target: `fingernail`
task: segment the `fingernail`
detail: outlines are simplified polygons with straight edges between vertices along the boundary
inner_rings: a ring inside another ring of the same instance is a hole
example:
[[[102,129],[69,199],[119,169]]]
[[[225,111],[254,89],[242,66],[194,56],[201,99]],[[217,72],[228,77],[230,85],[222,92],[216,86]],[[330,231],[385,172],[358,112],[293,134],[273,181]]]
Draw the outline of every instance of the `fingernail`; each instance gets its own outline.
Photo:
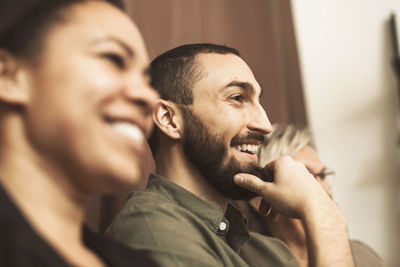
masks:
[[[242,183],[244,179],[244,177],[240,175],[235,175],[234,177],[234,181],[237,183]]]

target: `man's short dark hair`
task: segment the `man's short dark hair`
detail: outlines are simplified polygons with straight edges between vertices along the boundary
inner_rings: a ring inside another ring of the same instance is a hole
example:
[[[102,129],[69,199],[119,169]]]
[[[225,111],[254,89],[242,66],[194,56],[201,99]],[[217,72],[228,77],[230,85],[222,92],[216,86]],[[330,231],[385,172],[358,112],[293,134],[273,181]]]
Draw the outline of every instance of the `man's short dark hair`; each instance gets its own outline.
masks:
[[[227,46],[207,43],[201,43],[199,44],[188,44],[177,47],[166,52],[160,55],[153,60],[150,65],[150,73],[152,80],[151,84],[159,93],[162,99],[171,101],[178,104],[192,104],[193,99],[191,89],[193,85],[201,76],[202,72],[195,60],[196,55],[201,54],[213,53],[220,54],[232,54],[240,56],[239,52],[235,49]]]
[[[200,54],[216,53],[217,54],[233,54],[240,57],[240,53],[235,49],[227,46],[207,43],[200,43],[196,44],[188,44],[177,47],[167,51],[157,57],[151,62],[150,67],[151,84],[159,93],[162,99],[171,101],[177,104],[188,105],[193,103],[192,85],[199,80],[202,74],[202,70],[196,62],[195,57]],[[154,156],[158,146],[157,128],[156,127],[149,141],[150,147]]]

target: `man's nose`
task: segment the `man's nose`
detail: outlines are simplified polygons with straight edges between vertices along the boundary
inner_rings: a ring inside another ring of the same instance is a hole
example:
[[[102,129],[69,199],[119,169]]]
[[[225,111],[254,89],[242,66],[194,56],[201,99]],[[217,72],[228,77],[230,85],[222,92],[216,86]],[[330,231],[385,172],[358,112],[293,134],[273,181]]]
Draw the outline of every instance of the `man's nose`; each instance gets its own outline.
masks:
[[[248,127],[249,129],[260,133],[264,135],[270,133],[272,130],[272,126],[264,109],[261,105],[256,106],[251,114],[251,117],[249,121]]]

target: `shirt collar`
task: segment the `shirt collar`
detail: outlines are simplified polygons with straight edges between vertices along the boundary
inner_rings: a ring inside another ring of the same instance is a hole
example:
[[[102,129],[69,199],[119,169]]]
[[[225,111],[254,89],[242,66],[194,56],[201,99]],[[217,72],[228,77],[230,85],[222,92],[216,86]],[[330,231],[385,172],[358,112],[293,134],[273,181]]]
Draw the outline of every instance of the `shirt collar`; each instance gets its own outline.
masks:
[[[224,213],[215,207],[182,187],[167,179],[159,175],[151,174],[149,178],[148,189],[150,191],[155,191],[160,193],[171,201],[192,212],[198,217],[214,232],[228,243],[234,250],[238,251],[241,245],[249,239],[250,237],[247,227],[247,223],[241,212],[237,208],[230,204],[229,203],[225,213]]]

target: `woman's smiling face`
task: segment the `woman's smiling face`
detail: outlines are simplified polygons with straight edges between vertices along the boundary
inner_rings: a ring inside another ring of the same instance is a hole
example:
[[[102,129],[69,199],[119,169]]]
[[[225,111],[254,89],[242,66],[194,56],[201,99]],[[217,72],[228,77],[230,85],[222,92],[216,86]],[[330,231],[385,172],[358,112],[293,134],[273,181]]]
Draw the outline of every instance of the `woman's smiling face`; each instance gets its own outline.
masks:
[[[44,163],[57,172],[68,175],[74,184],[78,186],[84,191],[109,192],[131,185],[142,188],[146,183],[148,170],[152,168],[152,158],[147,146],[146,139],[152,131],[151,111],[158,95],[149,85],[149,79],[147,73],[148,57],[143,40],[137,28],[127,16],[116,8],[105,2],[99,1],[89,1],[84,3],[75,4],[67,9],[67,20],[59,23],[50,28],[45,38],[43,50],[37,65],[27,67],[29,98],[25,107],[27,134],[40,159],[44,159]]]

